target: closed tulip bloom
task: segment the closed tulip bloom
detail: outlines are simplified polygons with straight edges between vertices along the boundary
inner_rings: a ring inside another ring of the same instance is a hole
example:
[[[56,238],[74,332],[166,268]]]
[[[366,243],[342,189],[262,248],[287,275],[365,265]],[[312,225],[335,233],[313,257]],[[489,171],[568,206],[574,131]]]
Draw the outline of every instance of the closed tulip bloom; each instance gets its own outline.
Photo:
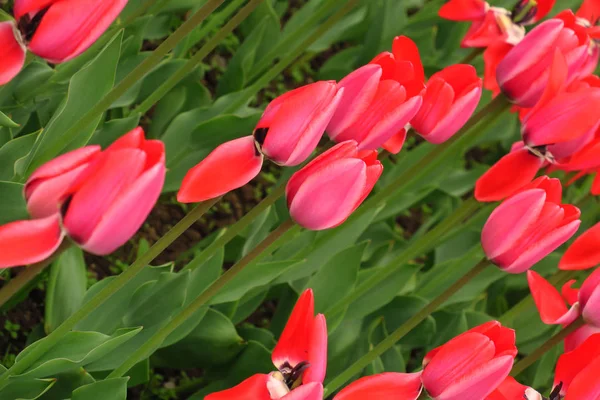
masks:
[[[418,111],[422,100],[420,94],[423,88],[424,74],[417,47],[409,38],[401,36],[393,41],[393,53],[381,53],[369,64],[354,71],[339,82],[338,86],[343,93],[340,103],[327,128],[327,134],[334,141],[339,143],[348,140],[355,140],[361,150],[374,150],[386,144],[390,144],[390,151],[396,153],[400,151],[406,134],[405,127]]]
[[[417,400],[422,392],[421,373],[401,373],[389,372],[376,375],[364,377],[354,382],[339,392],[334,398],[334,400],[364,400],[370,398],[380,400],[395,400],[399,399],[406,400]]]
[[[597,223],[579,236],[575,240],[569,247],[561,259],[559,265],[559,269],[564,270],[582,270],[592,268],[600,264],[600,223]]]
[[[600,333],[591,336],[579,347],[571,351],[561,355],[557,363],[555,374],[555,386],[561,386],[560,398],[564,400],[597,400],[600,392],[600,379],[598,379],[598,371],[600,371]]]
[[[332,228],[342,224],[369,194],[383,171],[383,166],[377,159],[377,152],[373,150],[367,150],[359,151],[356,141],[347,141],[338,144],[316,158],[292,176],[287,185],[286,190],[287,202],[291,216],[300,225],[311,230],[320,230]]]
[[[422,375],[422,381],[425,389],[432,398],[438,400],[481,400],[494,391],[504,380],[508,375],[512,367],[517,351],[515,344],[515,333],[512,329],[506,328],[496,321],[491,321],[470,330],[456,337],[445,344],[433,350],[426,355]]]
[[[428,80],[423,98],[423,103],[415,117],[411,121],[411,125],[417,133],[430,142],[436,144],[443,143],[455,134],[469,119],[477,107],[482,93],[482,81],[477,75],[475,68],[470,65],[458,64],[446,68],[435,74]]]
[[[277,370],[269,374],[259,374],[252,376],[233,388],[208,395],[204,400],[323,400],[323,388],[322,383],[325,377],[327,356],[327,329],[323,314],[314,315],[314,296],[312,290],[308,289],[300,297],[272,354],[272,360]]]
[[[580,224],[580,213],[579,209],[571,205],[561,203],[561,193],[544,185],[537,188],[526,188],[504,201],[494,210],[488,219],[482,231],[482,246],[487,258],[507,273],[522,273],[530,268],[557,248],[575,234]]]
[[[26,47],[15,39],[15,31],[16,27],[14,23],[7,21],[5,22],[0,22],[0,85],[4,85],[13,79],[20,71],[24,64],[26,56]]]

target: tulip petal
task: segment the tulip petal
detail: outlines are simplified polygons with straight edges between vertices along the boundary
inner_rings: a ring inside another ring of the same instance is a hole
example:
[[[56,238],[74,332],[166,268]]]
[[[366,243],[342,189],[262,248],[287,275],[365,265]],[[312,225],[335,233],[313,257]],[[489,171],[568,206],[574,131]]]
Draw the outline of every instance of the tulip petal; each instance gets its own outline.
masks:
[[[545,161],[531,153],[525,148],[512,152],[504,156],[478,179],[475,186],[475,197],[478,201],[483,202],[498,201],[510,196],[527,184],[531,182]]]
[[[455,21],[472,21],[484,17],[487,6],[484,0],[451,0],[443,4],[438,13],[438,15],[442,18]]]
[[[224,143],[211,152],[203,161],[188,171],[183,181],[177,196],[178,201],[184,203],[199,202],[218,197],[230,191],[245,185],[258,175],[261,169],[263,160],[262,155],[257,155],[253,137],[247,136]]]
[[[394,57],[397,62],[396,73],[395,79],[404,86],[407,92],[407,97],[410,98],[417,95],[423,89],[425,80],[425,75],[418,47],[414,41],[405,36],[397,36],[394,40],[392,46],[392,50]],[[409,62],[411,74],[401,70],[402,65]]]
[[[314,382],[323,383],[326,374],[327,360],[327,327],[325,317],[323,314],[318,314],[314,320],[311,333],[308,352],[308,360],[310,366],[303,375],[303,384]]]
[[[17,20],[26,14],[32,13],[34,14],[43,9],[47,7],[58,0],[15,0],[14,5],[14,15]]]
[[[592,361],[575,377],[571,383],[564,399],[565,400],[598,400],[600,397],[600,379],[598,379],[598,371],[600,371],[600,358],[597,358]]]
[[[398,154],[401,150],[406,139],[407,135],[407,129],[403,128],[399,132],[395,134],[382,145],[384,149],[393,154]]]
[[[281,398],[281,400],[323,400],[323,387],[321,383],[313,382],[314,383],[304,384],[297,388],[293,390],[288,394]]]
[[[594,326],[600,327],[600,269],[597,269],[585,280],[579,293],[579,299],[582,309],[582,314],[586,322]]]
[[[222,391],[210,394],[204,397],[204,400],[271,400],[271,397],[267,388],[267,382],[269,378],[269,375],[263,374],[256,374],[234,387],[227,390]]]
[[[24,64],[26,55],[26,49],[19,43],[15,37],[14,27],[14,23],[8,21],[6,22],[0,22],[0,85],[3,85],[11,81],[21,70]]]
[[[580,290],[572,287],[576,282],[576,280],[570,280],[563,285],[561,289],[561,293],[562,297],[566,300],[567,304],[572,305],[578,302],[579,300],[579,294]]]
[[[306,289],[299,298],[278,341],[272,353],[272,360],[274,364],[278,369],[287,362],[293,367],[302,362],[308,361],[307,359],[310,346],[310,340],[314,322],[314,296],[311,289]]]
[[[559,269],[564,270],[579,270],[588,269],[600,264],[600,222],[579,236],[571,245],[564,254],[559,263]]]
[[[422,390],[421,379],[421,373],[399,373],[389,372],[376,375],[364,377],[354,382],[339,392],[334,398],[334,400],[364,400],[370,398],[381,400],[395,400],[399,399],[406,400],[414,400],[418,399]]]
[[[597,327],[589,325],[584,325],[576,330],[576,331],[567,336],[564,342],[564,352],[570,352],[576,349],[584,343],[587,339],[596,334],[600,334],[600,327]]]
[[[589,365],[594,361],[600,360],[600,334],[596,334],[589,337],[584,343],[574,350],[561,355],[557,363],[555,373],[555,379],[554,384],[555,386],[561,382],[563,383],[563,387],[561,393],[569,393],[571,384],[575,381],[576,377]],[[571,400],[582,400],[586,398],[573,397]],[[596,378],[598,369],[596,369]]]
[[[44,260],[53,254],[59,246],[63,238],[63,234],[60,227],[60,217],[58,213],[54,215],[40,219],[17,221],[0,226],[0,268],[4,268],[35,263]]]
[[[486,255],[489,259],[493,259],[509,250],[537,220],[543,208],[546,199],[546,195],[544,191],[540,189],[531,189],[522,192],[506,200],[493,211],[483,228],[481,237],[482,242],[482,246]]]
[[[77,56],[83,52],[97,40],[118,16],[127,3],[127,0],[107,0],[103,1],[89,0],[63,0],[52,4],[43,17],[29,45],[29,49],[37,55],[55,63],[64,62]]]
[[[485,65],[483,85],[484,87],[492,92],[494,96],[500,93],[500,88],[497,81],[496,72],[498,65],[506,55],[514,46],[513,44],[502,42],[504,41],[497,41],[486,48],[483,54],[484,63]]]
[[[101,151],[100,146],[93,145],[95,146],[88,146],[78,149],[69,152],[57,157],[50,161],[44,164],[35,171],[28,180],[25,189],[26,195],[28,195],[28,186],[35,185],[35,180],[42,179],[52,178],[65,173],[71,170],[87,163]]]
[[[568,313],[568,310],[564,300],[559,292],[546,280],[536,272],[529,270],[527,273],[527,278],[531,293],[539,312],[542,321],[547,324],[555,324]]]
[[[530,400],[543,400],[540,395],[539,398],[533,397],[523,397],[528,389],[528,387],[519,383],[512,376],[508,376],[485,400],[521,400],[525,399]]]
[[[345,221],[358,205],[363,194],[363,190],[366,184],[366,166],[363,160],[357,159],[345,159],[336,161],[323,167],[320,171],[308,177],[301,185],[289,204],[290,214],[297,223],[310,230],[319,230],[328,229],[339,225]]]

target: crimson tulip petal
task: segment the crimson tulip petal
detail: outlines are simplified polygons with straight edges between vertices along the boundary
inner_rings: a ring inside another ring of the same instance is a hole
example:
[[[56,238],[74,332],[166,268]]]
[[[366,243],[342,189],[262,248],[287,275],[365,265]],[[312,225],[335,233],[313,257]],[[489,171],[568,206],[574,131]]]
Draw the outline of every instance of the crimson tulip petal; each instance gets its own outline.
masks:
[[[530,269],[527,273],[528,282],[532,296],[537,307],[542,321],[547,324],[557,324],[568,312],[568,310],[564,300],[559,292],[550,283],[537,273],[531,270]]]
[[[525,399],[530,400],[543,400],[541,396],[537,397],[524,397],[529,388],[527,386],[523,385],[518,382],[512,377],[508,376],[485,400],[521,400]]]
[[[63,236],[60,225],[60,215],[57,213],[48,217],[40,219],[17,221],[0,226],[0,268],[4,268],[35,263],[44,260],[53,254],[62,242]]]
[[[288,394],[281,398],[281,400],[323,400],[323,387],[321,383],[313,382],[308,384],[304,384],[294,389]]]
[[[483,54],[484,64],[485,64],[483,86],[487,89],[491,91],[494,96],[500,93],[500,88],[497,81],[496,72],[498,65],[514,46],[513,44],[502,42],[504,41],[497,41],[486,48]]]
[[[405,36],[398,36],[393,39],[392,50],[394,57],[397,61],[402,61],[409,62],[412,68],[412,76],[398,76],[396,77],[399,81],[407,90],[409,97],[413,97],[415,95],[423,88],[423,84],[425,80],[425,76],[424,69],[418,47],[414,41]]]
[[[247,136],[224,143],[211,152],[203,161],[188,171],[183,181],[177,196],[178,201],[184,203],[199,202],[218,197],[230,191],[245,185],[258,175],[261,169],[263,160],[262,155],[256,153],[253,136]]]
[[[311,289],[306,289],[299,298],[278,341],[272,353],[272,360],[274,364],[278,369],[286,363],[295,366],[300,363],[307,361],[309,345],[314,322],[314,296]],[[314,371],[318,374],[319,371]]]
[[[102,1],[90,0],[62,0],[54,3],[48,8],[35,32],[28,48],[37,55],[55,63],[65,62],[81,54],[99,38],[118,16],[127,3],[127,0],[106,0]]]
[[[122,136],[113,142],[105,151],[113,151],[121,149],[140,148],[142,147],[145,141],[145,134],[143,128],[137,127],[132,130],[126,134]]]
[[[442,18],[455,21],[472,21],[484,17],[488,6],[484,0],[451,0],[443,4],[438,13],[438,15]]]
[[[270,394],[267,388],[267,382],[269,378],[269,375],[263,374],[256,374],[234,387],[226,390],[210,394],[204,397],[204,400],[271,400]]]
[[[318,314],[315,318],[310,334],[310,338],[308,354],[308,361],[310,365],[303,375],[303,384],[314,382],[322,383],[325,379],[327,363],[327,328],[325,316],[322,314]]]
[[[394,400],[398,399],[407,400],[414,400],[418,399],[422,391],[421,378],[421,373],[399,373],[389,372],[376,375],[364,377],[354,382],[339,392],[334,398],[334,400],[362,400],[370,398],[381,400]]]
[[[600,396],[600,379],[598,379],[598,371],[600,371],[600,358],[596,358],[583,369],[574,379],[571,383],[564,399],[565,400],[597,400]]]
[[[475,197],[478,201],[485,202],[496,201],[501,200],[513,194],[524,186],[532,181],[545,161],[529,152],[525,147],[504,156],[478,179],[475,185]]]
[[[600,16],[600,2],[597,0],[584,0],[581,6],[576,13],[577,17],[585,19],[593,26]]]
[[[555,373],[555,379],[554,384],[555,386],[562,382],[563,386],[561,392],[563,395],[570,392],[571,386],[575,381],[580,373],[582,373],[592,362],[600,360],[600,333],[591,336],[582,344],[574,350],[561,355],[557,363]],[[589,398],[583,397],[573,397],[569,400],[584,400]],[[580,380],[581,385],[579,390],[582,390],[585,382]],[[591,397],[590,400],[594,400],[598,397]],[[595,369],[596,377],[598,369]]]
[[[564,270],[579,270],[588,269],[600,264],[600,222],[576,238],[564,254],[559,263],[559,269]]]
[[[11,81],[21,70],[24,64],[26,55],[26,50],[24,46],[18,42],[15,36],[15,27],[13,22],[6,21],[8,22],[0,22],[0,73],[0,85],[3,85]]]
[[[567,304],[572,305],[578,302],[579,300],[579,294],[580,290],[572,287],[576,282],[574,279],[567,282],[563,285],[561,289],[561,293],[562,297],[566,300]]]
[[[527,231],[538,218],[546,200],[546,193],[541,189],[531,189],[522,192],[508,199],[495,209],[490,216],[485,224],[481,234],[482,246],[486,255],[489,259],[493,259],[513,247],[514,243]]]

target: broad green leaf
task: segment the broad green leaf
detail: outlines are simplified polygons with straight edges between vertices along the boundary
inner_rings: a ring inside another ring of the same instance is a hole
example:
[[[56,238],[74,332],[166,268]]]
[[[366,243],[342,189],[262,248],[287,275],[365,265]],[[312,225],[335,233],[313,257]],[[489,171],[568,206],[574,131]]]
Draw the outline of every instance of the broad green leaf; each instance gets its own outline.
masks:
[[[37,138],[39,132],[28,134],[9,141],[0,148],[0,180],[11,181],[14,177],[16,172],[15,163],[20,159],[29,153]]]
[[[108,147],[113,142],[120,137],[137,127],[139,123],[139,115],[133,115],[126,118],[112,120],[105,123],[96,130],[90,140],[89,144],[97,144],[104,148]]]
[[[232,322],[235,324],[241,323],[251,316],[256,310],[260,308],[263,304],[268,293],[268,287],[255,289],[249,292],[236,302],[235,311],[231,318]]]
[[[56,381],[55,379],[15,379],[11,378],[6,386],[0,389],[0,398],[9,400],[34,400],[39,399],[48,391],[52,388]]]
[[[76,311],[78,310],[82,303],[87,289],[87,270],[82,250],[75,246],[68,249],[57,259],[52,263],[50,275],[46,292],[45,317],[45,329],[46,333],[50,333]]]
[[[257,373],[271,373],[275,368],[271,359],[271,352],[264,346],[260,343],[252,340],[250,340],[245,348],[228,369],[228,375],[227,377],[232,386],[237,384]]]
[[[21,220],[29,218],[23,193],[23,185],[17,183],[0,181],[0,193],[2,194],[0,197],[0,225],[17,220]]]
[[[115,79],[115,73],[120,54],[122,32],[118,32],[111,40],[98,56],[74,75],[70,81],[68,94],[64,102],[40,136],[31,152],[18,169],[18,175],[27,176],[37,167],[62,153],[79,147],[87,143],[99,122],[102,116],[97,117],[95,121],[72,137],[65,137],[64,133],[75,123],[79,120],[82,115],[90,109],[112,89]]]
[[[389,332],[393,332],[429,303],[426,299],[411,295],[409,296],[398,296],[390,303],[381,309],[371,315],[376,318],[383,316],[387,328]],[[404,344],[409,346],[424,347],[428,346],[434,337],[436,327],[435,320],[430,315],[414,329],[400,340],[398,344]]]
[[[0,113],[0,126],[10,128],[16,128],[20,125],[10,119],[7,115],[1,112]]]
[[[126,400],[127,396],[127,382],[129,378],[126,377],[122,378],[113,378],[89,384],[79,388],[74,391],[71,400]]]
[[[394,345],[377,358],[377,360],[370,365],[373,370],[372,373],[393,372],[406,372],[406,365],[400,350],[400,346]],[[372,348],[389,336],[388,330],[386,327],[385,321],[381,321],[369,334],[368,337],[370,348]]]
[[[386,50],[390,50],[392,39],[401,32],[402,27],[406,24],[405,3],[394,0],[374,0],[369,3],[369,14],[366,19],[372,22],[369,25],[369,29],[366,35],[363,53],[359,59],[359,65],[368,63],[376,55],[381,51]]]
[[[94,383],[95,379],[87,371],[82,368],[74,368],[76,369],[54,375],[55,383],[42,397],[43,400],[62,400],[71,398],[72,392],[79,387],[89,384]]]

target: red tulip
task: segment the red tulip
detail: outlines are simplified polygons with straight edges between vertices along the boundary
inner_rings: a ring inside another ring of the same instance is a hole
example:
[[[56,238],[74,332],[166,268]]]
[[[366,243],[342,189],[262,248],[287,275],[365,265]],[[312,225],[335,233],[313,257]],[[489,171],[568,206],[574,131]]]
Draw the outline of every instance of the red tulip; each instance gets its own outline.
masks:
[[[373,150],[367,150],[359,151],[356,141],[346,141],[336,145],[316,158],[292,176],[287,185],[286,190],[287,201],[291,216],[299,224],[308,229],[315,230],[328,229],[339,225],[344,222],[369,194],[383,171],[383,166],[377,159],[377,152]]]
[[[15,39],[15,25],[11,22],[0,22],[0,47],[1,51],[0,62],[0,85],[4,85],[14,78],[20,71],[24,64],[26,55],[26,49],[24,45],[16,40]]]
[[[515,331],[504,327],[497,321],[492,321],[471,329],[428,353],[425,358],[422,379],[424,387],[432,398],[440,400],[478,400],[483,399],[495,390],[508,375],[512,367],[517,351],[515,344]]]
[[[442,18],[457,21],[474,21],[483,18],[490,7],[488,3],[482,0],[449,0],[440,9],[438,14]]]
[[[579,236],[571,245],[564,254],[559,264],[559,268],[563,270],[579,270],[592,268],[600,264],[600,222]]]
[[[477,75],[475,68],[470,65],[460,64],[450,66],[435,74],[428,80],[423,98],[423,103],[415,117],[411,120],[411,124],[417,133],[430,142],[437,144],[445,142],[463,127],[476,109],[480,99],[482,90],[482,81]]]
[[[582,345],[575,349],[560,356],[556,367],[555,378],[555,385],[562,385],[560,393],[564,400],[597,400],[600,393],[600,381],[598,378],[598,371],[600,371],[600,334],[595,334],[587,339]]]
[[[536,188],[526,188],[501,203],[492,213],[488,219],[482,231],[482,246],[488,259],[505,271],[511,273],[522,273],[530,268],[565,242],[576,232],[580,224],[580,213],[579,209],[571,205],[561,203],[560,193],[547,184],[541,184]]]
[[[178,201],[184,203],[200,202],[217,197],[245,185],[260,173],[263,162],[263,155],[280,165],[294,166],[304,162],[315,149],[341,98],[343,91],[337,91],[335,82],[330,81],[321,81],[290,91],[275,99],[268,105],[256,127],[253,136],[244,137],[224,143],[211,152],[205,159],[187,172],[177,196]]]
[[[359,145],[359,149],[374,150],[388,143],[392,153],[400,152],[406,133],[405,127],[419,109],[422,101],[420,94],[423,88],[424,74],[417,46],[409,38],[401,36],[396,38],[393,43],[393,53],[382,53],[369,64],[354,71],[339,82],[338,86],[343,92],[341,101],[327,128],[327,133],[332,140],[338,142],[354,139]]]
[[[543,400],[539,393],[531,388],[521,384],[509,375],[485,400],[521,400],[525,399],[528,400]]]
[[[2,51],[6,51],[7,56],[3,53],[0,65],[0,84],[6,83],[15,76],[23,65],[25,46],[34,54],[53,63],[62,63],[78,56],[90,47],[106,30],[118,16],[127,3],[127,0],[15,0],[14,9],[16,24],[6,23],[15,26],[13,35],[0,34],[0,42]]]
[[[487,47],[483,54],[485,68],[484,72],[483,87],[491,91],[494,96],[498,95],[501,91],[497,81],[496,72],[498,65],[514,46],[513,44],[502,41],[497,41]]]
[[[421,373],[398,373],[390,372],[371,376],[364,377],[354,382],[339,392],[334,398],[334,400],[364,400],[370,398],[380,400],[394,400],[398,399],[405,400],[417,400],[422,392]]]
[[[327,330],[324,316],[320,314],[314,317],[314,298],[312,290],[308,289],[300,297],[272,354],[272,360],[278,371],[267,374],[257,374],[230,389],[208,395],[204,400],[322,400],[323,394],[322,383],[325,377],[327,352]]]
[[[125,243],[140,227],[157,201],[163,186],[166,171],[164,146],[162,142],[154,140],[145,140],[143,129],[136,128],[101,152],[97,146],[90,146],[67,153],[43,165],[31,175],[25,186],[25,193],[28,209],[33,217],[38,219],[10,223],[0,228],[0,235],[8,239],[2,240],[2,246],[10,246],[0,251],[0,267],[28,264],[46,259],[57,248],[65,234],[87,251],[101,255],[108,254]],[[24,240],[20,247],[10,243],[15,240]]]
[[[581,74],[580,69],[587,60],[590,39],[587,35],[576,28],[574,24],[567,23],[562,19],[554,18],[541,24],[528,33],[523,40],[510,50],[498,66],[496,73],[499,86],[507,97],[517,105],[528,108],[534,107],[540,99],[549,79],[549,71],[554,57],[554,53],[557,49],[566,57],[568,68],[568,84]]]

